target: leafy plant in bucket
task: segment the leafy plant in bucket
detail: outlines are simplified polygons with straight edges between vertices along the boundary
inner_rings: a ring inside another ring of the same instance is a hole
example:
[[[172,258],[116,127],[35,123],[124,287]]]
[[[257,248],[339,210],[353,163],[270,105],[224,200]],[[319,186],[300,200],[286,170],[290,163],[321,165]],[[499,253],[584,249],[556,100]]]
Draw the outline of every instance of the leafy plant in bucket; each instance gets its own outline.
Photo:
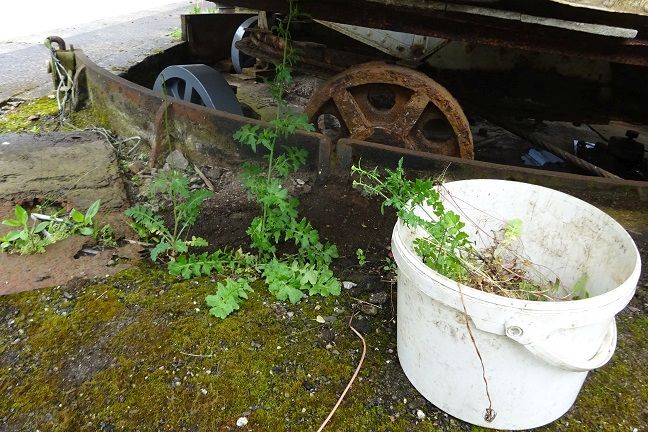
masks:
[[[511,245],[520,236],[522,229],[522,221],[514,220],[505,223],[501,231],[501,238],[493,237],[493,246],[477,251],[464,230],[465,224],[457,213],[445,208],[439,192],[442,184],[431,179],[406,179],[401,160],[395,170],[386,169],[382,175],[377,169],[365,170],[359,164],[352,167],[352,172],[355,176],[353,184],[369,194],[382,199],[381,212],[386,207],[394,208],[399,218],[407,225],[423,233],[413,240],[414,250],[428,267],[449,278],[482,290],[504,296],[529,300],[558,300],[566,297],[557,294],[562,291],[558,280],[537,283],[526,276],[526,270],[520,266],[533,265],[528,260],[519,256],[512,250]]]
[[[420,179],[410,180],[406,179],[401,160],[395,170],[387,170],[384,177],[379,174],[377,169],[368,171],[354,165],[351,171],[357,176],[352,184],[361,188],[371,195],[380,196],[383,200],[381,211],[386,207],[393,207],[401,219],[409,226],[423,228],[427,235],[416,239],[414,243],[415,250],[427,265],[438,272],[454,279],[461,280],[465,278],[467,273],[462,261],[464,257],[472,253],[472,245],[468,240],[468,236],[462,229],[465,225],[457,214],[445,209],[436,190],[434,181],[430,179]],[[423,217],[416,213],[415,209],[422,209],[422,203],[433,212]]]

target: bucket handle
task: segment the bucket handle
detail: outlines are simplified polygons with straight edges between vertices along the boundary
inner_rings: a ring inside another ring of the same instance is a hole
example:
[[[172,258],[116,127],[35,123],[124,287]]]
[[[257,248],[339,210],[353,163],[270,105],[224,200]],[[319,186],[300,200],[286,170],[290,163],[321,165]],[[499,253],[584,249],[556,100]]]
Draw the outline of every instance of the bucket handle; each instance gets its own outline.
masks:
[[[606,364],[611,358],[615,350],[617,338],[617,329],[615,320],[612,318],[607,332],[601,343],[601,344],[595,355],[588,359],[578,359],[568,358],[552,349],[549,337],[541,341],[536,341],[523,337],[523,332],[520,326],[506,324],[506,335],[510,338],[521,344],[537,357],[550,364],[569,371],[584,372],[598,368]]]

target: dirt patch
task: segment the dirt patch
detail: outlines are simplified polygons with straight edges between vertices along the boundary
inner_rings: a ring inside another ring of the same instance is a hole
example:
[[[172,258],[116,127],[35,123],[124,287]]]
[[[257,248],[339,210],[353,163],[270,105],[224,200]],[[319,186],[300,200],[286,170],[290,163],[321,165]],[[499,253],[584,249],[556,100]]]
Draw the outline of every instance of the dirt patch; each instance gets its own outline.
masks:
[[[301,216],[308,218],[319,231],[320,235],[336,245],[343,264],[349,259],[357,264],[356,249],[361,248],[370,255],[370,260],[380,258],[381,260],[388,256],[392,228],[396,220],[395,214],[390,211],[384,217],[380,212],[380,204],[364,197],[345,183],[314,184],[314,176],[306,172],[299,172],[286,181],[287,185],[300,199],[299,211]],[[206,201],[199,219],[192,233],[207,239],[212,247],[248,247],[249,241],[246,230],[251,220],[258,215],[259,207],[248,199],[235,172],[230,171],[220,183],[215,197]]]

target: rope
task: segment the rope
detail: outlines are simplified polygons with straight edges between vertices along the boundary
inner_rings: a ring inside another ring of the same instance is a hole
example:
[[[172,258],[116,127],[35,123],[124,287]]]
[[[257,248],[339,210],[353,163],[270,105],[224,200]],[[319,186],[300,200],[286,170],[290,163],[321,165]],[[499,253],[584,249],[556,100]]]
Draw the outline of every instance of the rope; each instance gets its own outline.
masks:
[[[58,83],[56,90],[56,97],[59,114],[59,120],[62,122],[66,117],[66,109],[71,112],[71,106],[68,106],[71,100],[70,96],[74,87],[72,73],[66,69],[56,55],[56,49],[50,44],[49,46],[53,68],[57,75]]]

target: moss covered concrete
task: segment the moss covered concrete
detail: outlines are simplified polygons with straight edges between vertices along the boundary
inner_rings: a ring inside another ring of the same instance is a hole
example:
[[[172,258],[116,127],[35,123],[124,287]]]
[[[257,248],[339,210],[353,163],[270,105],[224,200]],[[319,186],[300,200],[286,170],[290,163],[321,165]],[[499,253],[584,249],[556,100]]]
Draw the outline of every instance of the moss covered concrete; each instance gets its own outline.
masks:
[[[313,299],[296,306],[276,303],[260,285],[238,312],[223,322],[208,316],[203,297],[214,292],[215,282],[205,278],[192,281],[179,281],[159,269],[143,264],[114,276],[85,286],[74,285],[0,297],[0,430],[83,431],[222,431],[226,430],[287,431],[316,430],[344,388],[359,359],[362,345],[348,328],[347,321],[353,300],[346,291],[341,298]],[[395,330],[388,301],[377,316],[366,317],[355,324],[365,332],[369,351],[359,378],[326,430],[335,431],[483,431],[441,413],[427,402],[410,386],[397,363]],[[620,316],[617,354],[609,364],[590,375],[574,407],[567,415],[540,431],[648,431],[648,317],[642,312]],[[0,127],[31,128],[33,122],[24,123],[32,115],[47,116],[55,101],[47,99],[20,108],[20,115]],[[108,125],[106,114],[91,108],[72,115],[72,122],[79,128]],[[644,231],[645,212],[605,209],[631,230]],[[236,428],[236,420],[243,415],[250,420],[246,428]],[[334,320],[322,325],[314,319],[320,315]],[[418,408],[427,415],[421,422],[416,415]]]
[[[56,100],[46,96],[19,105],[16,109],[5,115],[0,117],[0,134],[5,133],[24,132],[45,132],[59,129],[59,123],[54,119],[58,114],[58,108]],[[109,129],[110,123],[108,117],[108,113],[94,106],[89,106],[78,111],[72,112],[69,119],[69,125],[64,126],[62,130],[71,129],[75,130],[95,127],[99,127]],[[29,120],[33,116],[39,116],[38,120]]]
[[[2,377],[0,408],[0,419],[4,418],[6,428],[52,430],[96,430],[108,424],[115,430],[224,430],[235,425],[237,418],[247,413],[253,430],[312,430],[324,419],[351,375],[359,357],[360,342],[346,329],[345,310],[333,311],[343,299],[311,300],[297,308],[276,304],[259,288],[237,314],[223,321],[208,316],[202,299],[215,289],[212,280],[180,282],[155,269],[140,265],[105,281],[70,292],[55,288],[1,298],[0,314],[3,320],[0,362]],[[397,412],[378,403],[369,410],[366,403],[376,394],[375,386],[360,381],[334,421],[331,430],[405,430],[416,421],[409,415],[389,416]],[[379,332],[366,337],[373,353],[395,348],[392,336]],[[381,375],[381,369],[394,367],[393,363],[371,353],[365,366],[366,373]],[[328,349],[318,334],[326,327],[334,339]],[[329,326],[315,322],[316,315],[333,316],[336,320]],[[436,430],[429,420],[420,430]],[[404,404],[389,400],[390,405]]]
[[[648,236],[648,213],[643,209],[635,210],[615,208],[600,206],[599,208],[621,224],[624,228],[632,233],[643,233],[643,235]]]
[[[98,107],[92,105],[90,106],[75,112],[71,113],[70,118],[71,123],[76,127],[82,129],[95,127],[99,127],[107,129],[110,129],[110,124],[108,112],[102,110]]]
[[[24,103],[11,112],[5,115],[0,117],[0,133],[25,132],[39,132],[48,130],[52,130],[52,125],[46,122],[52,119],[58,112],[58,108],[56,100],[48,97],[41,97],[28,103]],[[38,120],[29,120],[33,116],[38,116]]]
[[[0,430],[82,431],[87,430],[161,430],[178,431],[209,430],[300,431],[317,429],[349,379],[360,357],[361,343],[347,328],[351,299],[347,293],[338,298],[313,298],[296,306],[277,303],[259,285],[239,311],[224,321],[209,317],[203,299],[215,289],[211,279],[180,281],[155,268],[142,264],[112,277],[86,286],[48,289],[0,297]],[[394,327],[388,302],[377,316],[361,319],[355,323],[365,333],[369,350],[360,377],[326,430],[338,431],[458,431],[472,428],[433,409],[408,383],[397,364]],[[648,317],[625,315],[619,319],[620,336],[618,351],[611,363],[590,376],[574,408],[563,418],[542,431],[627,431],[648,429],[648,380],[645,373],[648,361]],[[243,415],[250,420],[246,428],[235,428],[235,422]],[[417,408],[427,413],[423,422],[415,417]],[[319,314],[332,322],[321,324],[315,320]]]

